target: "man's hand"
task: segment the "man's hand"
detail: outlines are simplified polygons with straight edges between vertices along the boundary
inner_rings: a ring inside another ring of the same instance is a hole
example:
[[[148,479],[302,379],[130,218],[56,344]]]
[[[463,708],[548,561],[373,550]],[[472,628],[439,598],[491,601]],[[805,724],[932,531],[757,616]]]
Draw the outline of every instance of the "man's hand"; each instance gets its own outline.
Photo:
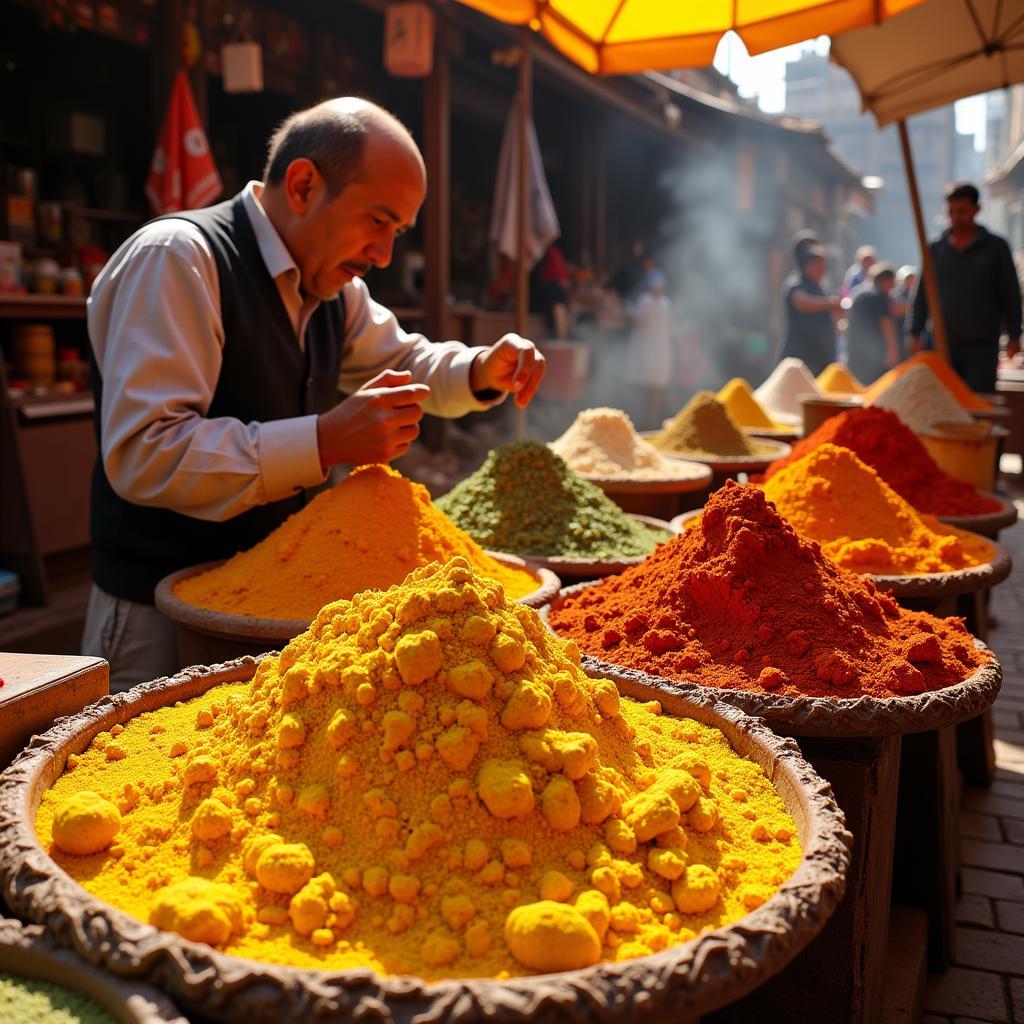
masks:
[[[338,463],[357,465],[388,462],[404,454],[419,434],[419,422],[423,415],[421,405],[430,395],[430,388],[423,384],[412,384],[410,373],[385,370],[328,412],[317,417],[317,436],[321,463],[325,470]]]
[[[526,408],[539,386],[545,373],[545,359],[532,342],[510,332],[475,359],[470,372],[470,387],[475,392],[493,389],[514,394],[516,406]]]
[[[1020,337],[1016,339],[1008,339],[1006,350],[1007,359],[1013,360],[1021,351],[1021,344]]]

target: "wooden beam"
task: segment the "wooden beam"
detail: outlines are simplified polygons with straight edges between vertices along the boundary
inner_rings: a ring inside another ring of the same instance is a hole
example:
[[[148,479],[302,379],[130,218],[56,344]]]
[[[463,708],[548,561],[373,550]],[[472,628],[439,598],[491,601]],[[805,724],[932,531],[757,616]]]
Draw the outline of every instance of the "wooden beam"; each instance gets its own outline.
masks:
[[[428,181],[424,227],[425,257],[425,305],[427,336],[439,340],[447,335],[448,296],[450,289],[450,68],[449,55],[444,36],[444,24],[439,22],[435,40],[433,68],[426,82],[424,98],[424,152]]]
[[[925,289],[933,330],[936,351],[943,360],[949,361],[949,352],[945,321],[942,309],[933,259],[923,218],[922,207],[907,125],[905,119],[900,119],[897,123],[906,176],[911,199],[913,214],[922,257],[922,284]]]

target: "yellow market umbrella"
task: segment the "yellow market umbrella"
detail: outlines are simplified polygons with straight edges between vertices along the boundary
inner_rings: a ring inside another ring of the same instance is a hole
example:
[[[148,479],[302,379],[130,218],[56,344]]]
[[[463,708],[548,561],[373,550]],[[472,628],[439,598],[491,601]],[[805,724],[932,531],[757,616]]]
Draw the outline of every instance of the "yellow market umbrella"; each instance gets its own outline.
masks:
[[[905,118],[915,114],[972,95],[1024,81],[1024,0],[928,0],[882,23],[838,34],[831,42],[831,58],[847,70],[860,90],[864,106],[874,114],[880,127],[897,122],[922,254],[923,282],[933,323],[937,351],[947,356],[947,340],[921,207]]]
[[[536,26],[561,53],[591,73],[609,75],[710,65],[723,33],[736,31],[752,55],[812,38],[873,25],[921,2],[917,0],[679,0],[465,0],[461,2],[505,23]]]

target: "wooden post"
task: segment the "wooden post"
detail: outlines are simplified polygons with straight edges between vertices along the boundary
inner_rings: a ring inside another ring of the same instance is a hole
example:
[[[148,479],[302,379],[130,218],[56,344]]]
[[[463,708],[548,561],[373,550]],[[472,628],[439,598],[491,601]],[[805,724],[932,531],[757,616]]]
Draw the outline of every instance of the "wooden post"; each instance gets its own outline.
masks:
[[[427,79],[424,94],[424,157],[427,170],[428,186],[424,224],[425,268],[424,306],[427,336],[436,341],[449,337],[448,297],[450,289],[450,63],[444,22],[439,19],[435,39],[432,71]],[[443,448],[447,431],[445,420],[429,416],[424,418],[421,429],[422,442],[433,451]]]
[[[437,27],[432,71],[426,82],[424,101],[424,152],[428,181],[424,226],[425,246],[425,299],[426,333],[432,339],[439,340],[447,337],[448,299],[450,283],[450,64],[442,24]]]
[[[520,57],[518,71],[516,116],[516,126],[518,147],[517,188],[517,246],[515,327],[516,333],[526,336],[529,310],[529,268],[527,254],[527,244],[530,210],[528,129],[531,117],[532,101],[532,31],[527,25],[520,28]],[[526,432],[526,411],[516,408],[516,438],[523,438]]]
[[[821,932],[787,967],[747,996],[703,1018],[703,1024],[747,1024],[751,1021],[828,1021],[832,1024],[880,1024],[882,1017],[883,979],[886,967],[894,841],[901,744],[899,735],[875,739],[847,739],[797,738],[802,752],[818,773],[829,781],[854,839],[846,892],[840,904]]]
[[[940,357],[949,362],[949,351],[945,323],[941,305],[934,265],[923,218],[922,207],[908,131],[905,119],[900,119],[897,124],[905,169],[922,258],[922,284],[925,290],[932,323],[936,350]]]

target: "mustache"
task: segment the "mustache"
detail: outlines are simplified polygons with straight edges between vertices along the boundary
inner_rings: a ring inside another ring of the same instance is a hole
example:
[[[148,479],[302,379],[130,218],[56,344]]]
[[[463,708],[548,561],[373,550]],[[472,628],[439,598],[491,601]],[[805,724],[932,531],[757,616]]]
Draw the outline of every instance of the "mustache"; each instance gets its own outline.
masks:
[[[348,262],[342,265],[344,269],[359,276],[365,275],[371,268],[372,264],[368,263]]]

